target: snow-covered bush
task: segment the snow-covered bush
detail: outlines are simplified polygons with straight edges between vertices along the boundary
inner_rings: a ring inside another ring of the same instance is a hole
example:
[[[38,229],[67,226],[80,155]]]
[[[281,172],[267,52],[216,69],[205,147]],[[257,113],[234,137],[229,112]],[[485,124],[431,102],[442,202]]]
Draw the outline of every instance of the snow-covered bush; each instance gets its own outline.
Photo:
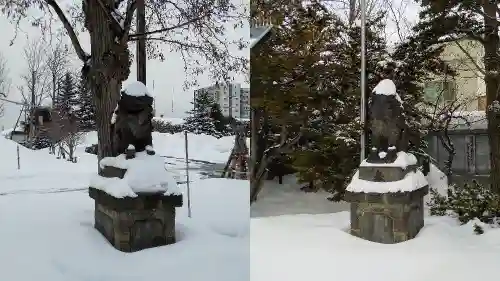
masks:
[[[448,195],[443,195],[433,189],[430,190],[431,199],[428,205],[430,208],[430,214],[440,216],[447,215],[456,216],[460,223],[465,224],[475,219],[487,224],[498,224],[497,220],[500,216],[500,195],[494,192],[487,186],[483,186],[474,179],[471,183],[467,183],[463,185],[453,185],[448,188]],[[482,228],[478,225],[474,225],[474,232],[478,234],[482,234]]]
[[[183,131],[184,129],[182,124],[174,124],[168,121],[158,118],[154,118],[153,117],[152,122],[153,131],[161,133],[166,133],[173,134],[178,133]]]

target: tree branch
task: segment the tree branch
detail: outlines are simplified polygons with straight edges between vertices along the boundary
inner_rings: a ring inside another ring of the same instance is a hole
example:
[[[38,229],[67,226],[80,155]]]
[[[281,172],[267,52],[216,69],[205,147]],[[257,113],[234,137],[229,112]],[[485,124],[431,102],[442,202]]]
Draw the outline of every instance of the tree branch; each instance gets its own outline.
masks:
[[[84,51],[72,26],[71,25],[71,24],[60,7],[55,1],[56,0],[46,0],[46,2],[55,12],[63,24],[64,27],[68,33],[69,36],[73,46],[75,49],[77,55],[81,61],[85,62],[89,59],[89,55]]]
[[[150,35],[158,33],[166,32],[183,27],[189,25],[202,19],[208,15],[209,14],[203,14],[203,15],[193,18],[185,22],[172,26],[169,27],[156,30],[150,31],[143,33],[130,34],[128,37],[129,37],[129,41],[133,41],[138,37]]]
[[[97,0],[97,1],[99,5],[106,15],[110,24],[111,28],[115,34],[122,36],[123,32],[123,30],[119,23],[116,19],[117,18],[113,17],[111,8],[102,2],[102,0]]]
[[[479,71],[484,75],[486,75],[486,72],[478,65],[476,61],[464,47],[457,41],[455,41],[455,43],[459,48],[467,57],[474,65],[477,69]]]
[[[124,23],[123,25],[124,31],[123,35],[121,39],[122,42],[125,43],[130,40],[129,39],[129,33],[132,23],[133,15],[136,9],[137,3],[135,0],[130,0],[128,4],[127,11],[125,17]]]

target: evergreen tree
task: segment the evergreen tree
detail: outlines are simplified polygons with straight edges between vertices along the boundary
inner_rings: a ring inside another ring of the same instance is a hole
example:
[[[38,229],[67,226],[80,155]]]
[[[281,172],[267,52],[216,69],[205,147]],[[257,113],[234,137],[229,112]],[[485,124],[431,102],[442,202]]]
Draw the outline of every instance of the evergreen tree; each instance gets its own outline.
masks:
[[[86,131],[91,131],[96,130],[96,121],[95,117],[96,115],[95,106],[93,100],[92,94],[87,85],[85,78],[80,76],[76,90],[78,98],[79,106],[75,114],[80,123],[81,130]]]
[[[184,119],[184,129],[191,133],[200,134],[204,134],[213,136],[217,138],[222,138],[223,134],[217,130],[214,119],[212,117],[212,108],[215,103],[213,99],[206,93],[201,93],[196,95],[194,101],[192,102],[193,106],[193,110],[186,112],[190,115]]]
[[[75,80],[73,76],[70,72],[67,72],[64,77],[62,81],[61,90],[57,97],[56,110],[61,117],[66,117],[70,115],[73,115],[75,111],[79,109],[79,102],[76,89],[76,85]]]

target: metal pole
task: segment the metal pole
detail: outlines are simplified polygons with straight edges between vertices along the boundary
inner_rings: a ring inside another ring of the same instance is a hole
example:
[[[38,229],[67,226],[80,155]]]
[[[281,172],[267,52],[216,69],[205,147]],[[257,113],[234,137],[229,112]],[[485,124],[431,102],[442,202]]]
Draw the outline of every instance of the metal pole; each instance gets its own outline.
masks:
[[[17,147],[17,167],[19,171],[20,169],[20,153],[19,144]]]
[[[366,118],[366,29],[365,31],[366,23],[366,0],[360,0],[361,20],[361,137],[360,142],[361,148],[360,159],[361,163],[365,158],[366,136],[365,128]]]
[[[190,189],[189,170],[189,166],[188,161],[189,163],[188,156],[188,132],[186,131],[184,131],[185,139],[185,152],[186,172],[186,178],[187,184],[186,182],[187,188],[187,197],[188,213],[188,217],[191,218],[191,208],[190,193]]]

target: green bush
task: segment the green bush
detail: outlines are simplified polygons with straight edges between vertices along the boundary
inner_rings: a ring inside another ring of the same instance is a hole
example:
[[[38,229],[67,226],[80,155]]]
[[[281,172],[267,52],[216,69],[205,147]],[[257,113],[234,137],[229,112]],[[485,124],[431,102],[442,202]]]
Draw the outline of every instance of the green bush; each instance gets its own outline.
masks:
[[[166,133],[173,134],[183,132],[184,128],[183,125],[179,124],[172,124],[171,122],[158,118],[153,118],[152,121],[153,132]]]
[[[439,216],[448,215],[456,216],[460,223],[465,224],[472,220],[477,219],[482,222],[488,224],[497,224],[497,218],[500,217],[500,195],[492,191],[489,187],[481,185],[474,179],[471,183],[467,183],[461,186],[455,185],[449,187],[447,196],[441,195],[435,190],[431,188],[430,193],[431,199],[428,205],[430,208],[430,214]],[[477,234],[482,234],[483,230],[480,225],[474,224],[474,232]]]

